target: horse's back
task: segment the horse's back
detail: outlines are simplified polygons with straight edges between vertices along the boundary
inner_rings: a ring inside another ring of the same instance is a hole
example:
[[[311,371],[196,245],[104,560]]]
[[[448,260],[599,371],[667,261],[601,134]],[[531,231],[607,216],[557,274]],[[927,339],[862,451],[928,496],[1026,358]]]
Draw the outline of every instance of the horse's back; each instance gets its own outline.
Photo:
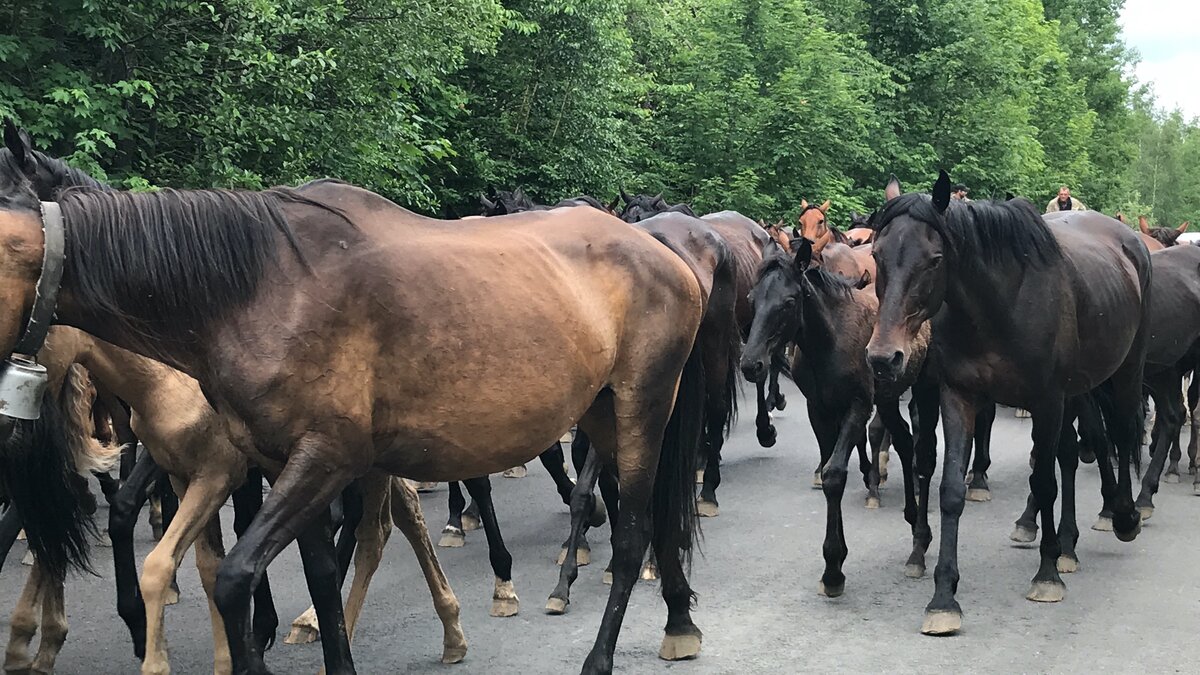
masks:
[[[769,234],[753,220],[737,212],[728,210],[705,215],[700,219],[710,224],[724,238],[730,249],[736,264],[737,306],[736,310],[738,323],[747,334],[753,314],[748,298],[750,292],[754,285],[758,268],[763,259],[763,251],[771,239]]]
[[[1154,252],[1150,256],[1153,271],[1150,310],[1150,321],[1155,330],[1151,331],[1147,362],[1158,365],[1168,366],[1173,365],[1186,355],[1200,335],[1200,248],[1192,246],[1175,246]]]

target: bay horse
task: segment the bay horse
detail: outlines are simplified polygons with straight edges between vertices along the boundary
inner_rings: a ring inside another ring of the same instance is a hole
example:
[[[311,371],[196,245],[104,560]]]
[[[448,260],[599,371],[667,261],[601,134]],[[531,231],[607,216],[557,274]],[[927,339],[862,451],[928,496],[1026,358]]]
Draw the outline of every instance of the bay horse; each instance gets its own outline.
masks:
[[[1167,246],[1159,239],[1151,234],[1148,227],[1143,227],[1145,219],[1144,216],[1139,216],[1139,228],[1137,235],[1150,253],[1164,249]],[[1124,224],[1129,225],[1123,214],[1117,213],[1115,216],[1117,220]]]
[[[622,505],[610,598],[584,672],[609,672],[621,621],[649,533],[661,571],[668,613],[662,657],[696,656],[701,637],[690,616],[691,591],[683,571],[694,530],[693,458],[702,419],[700,356],[692,351],[702,312],[700,285],[680,259],[643,231],[606,226],[608,217],[589,207],[508,216],[503,224],[482,221],[453,227],[413,214],[366,190],[331,181],[253,192],[212,190],[135,193],[67,192],[51,203],[41,203],[27,185],[0,178],[0,236],[10,243],[0,254],[0,354],[12,350],[33,307],[43,252],[43,227],[61,211],[67,245],[56,319],[191,374],[231,432],[257,450],[256,462],[278,476],[258,515],[218,569],[215,597],[229,640],[234,672],[267,672],[261,652],[249,637],[249,599],[269,562],[294,539],[299,543],[322,632],[323,653],[329,673],[354,672],[337,587],[327,505],[352,481],[373,468],[419,480],[447,481],[490,473],[530,460],[577,421],[620,472]]]
[[[722,447],[736,412],[737,372],[741,351],[741,337],[736,315],[738,262],[723,237],[709,221],[676,212],[665,212],[636,223],[635,227],[648,233],[677,255],[691,269],[703,291],[704,309],[696,340],[702,354],[704,402],[703,443],[707,459],[703,484],[697,503],[697,514],[704,517],[716,517],[720,512],[715,492],[720,482],[719,467]],[[577,575],[577,542],[583,537],[585,516],[595,505],[592,496],[593,486],[606,467],[588,467],[589,457],[584,464],[572,503],[572,528],[562,560],[559,582],[547,602],[547,612],[554,614],[564,614],[569,603],[569,590]],[[613,495],[605,494],[605,503],[620,513]]]
[[[933,469],[936,440],[930,427],[917,428],[918,445],[899,411],[899,396],[919,381],[924,371],[924,354],[930,338],[928,324],[907,345],[910,356],[900,377],[877,380],[862,356],[875,325],[878,305],[873,288],[857,289],[847,280],[821,267],[812,266],[812,244],[801,238],[795,256],[773,255],[763,262],[753,294],[755,309],[754,325],[740,364],[747,379],[761,380],[766,374],[769,357],[782,344],[793,343],[798,347],[792,366],[792,377],[806,397],[809,419],[820,446],[822,487],[827,503],[826,533],[823,550],[826,566],[819,585],[819,593],[832,598],[843,594],[846,580],[842,569],[847,553],[841,505],[847,479],[847,468],[853,448],[859,446],[864,480],[869,490],[877,489],[878,477],[863,450],[866,427],[873,408],[877,409],[895,444],[904,471],[905,517],[912,529],[913,548],[905,568],[911,578],[925,574],[925,553],[933,537],[927,521],[928,490]],[[920,385],[913,392],[913,419],[916,424],[936,423],[936,391]]]
[[[857,247],[866,244],[873,243],[875,236],[875,231],[871,224],[869,215],[865,215],[852,211],[850,215],[850,225],[845,234],[848,244],[853,247]]]
[[[1176,245],[1180,236],[1187,231],[1190,226],[1190,222],[1185,221],[1176,228],[1166,227],[1155,227],[1151,228],[1145,216],[1139,216],[1139,232],[1156,240],[1164,247],[1172,247]]]
[[[1151,277],[1149,254],[1130,229],[1096,212],[1067,212],[1041,217],[1028,202],[950,204],[950,177],[943,171],[933,186],[932,195],[901,194],[897,180],[889,183],[874,246],[880,274],[875,288],[880,302],[880,317],[866,354],[877,377],[895,379],[906,368],[910,342],[924,321],[933,320],[932,352],[941,373],[941,414],[946,445],[941,490],[941,549],[935,575],[935,595],[925,610],[924,634],[953,634],[961,628],[961,610],[955,596],[958,579],[957,534],[965,496],[965,460],[979,403],[986,400],[1022,407],[1032,412],[1035,461],[1030,484],[1039,505],[1042,524],[1041,563],[1026,598],[1037,601],[1061,601],[1066,590],[1056,566],[1062,550],[1052,518],[1057,488],[1053,468],[1065,419],[1082,397],[1096,401],[1120,460],[1116,479],[1103,444],[1098,455],[1105,506],[1113,512],[1114,532],[1121,541],[1133,541],[1142,524],[1132,499],[1129,463],[1137,457],[1142,375],[1146,356]]]

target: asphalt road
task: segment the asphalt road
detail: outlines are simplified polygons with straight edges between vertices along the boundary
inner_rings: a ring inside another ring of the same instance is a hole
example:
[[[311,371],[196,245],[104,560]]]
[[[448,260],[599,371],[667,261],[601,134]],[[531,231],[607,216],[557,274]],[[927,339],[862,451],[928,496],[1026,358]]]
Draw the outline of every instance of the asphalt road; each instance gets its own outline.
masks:
[[[809,487],[818,452],[798,393],[786,383],[791,405],[776,421],[781,442],[767,450],[755,443],[750,402],[726,447],[720,517],[703,521],[704,545],[691,578],[699,597],[694,617],[705,633],[702,655],[695,661],[669,664],[656,659],[666,613],[655,582],[636,587],[617,649],[616,670],[629,673],[864,672],[1159,672],[1197,671],[1194,640],[1200,621],[1200,538],[1195,536],[1200,507],[1189,482],[1163,485],[1154,516],[1131,545],[1089,528],[1101,503],[1094,466],[1082,467],[1079,490],[1081,571],[1066,577],[1067,597],[1057,605],[1037,604],[1023,599],[1038,562],[1036,548],[1011,544],[1007,536],[1025,501],[1030,423],[1001,408],[994,430],[991,503],[968,503],[960,532],[960,600],[965,614],[962,634],[945,639],[919,635],[923,609],[932,595],[938,525],[936,500],[931,510],[936,541],[927,560],[930,576],[913,581],[902,574],[911,539],[902,515],[902,499],[897,464],[879,510],[867,511],[856,472],[846,497],[847,583],[845,596],[833,600],[817,595],[826,507],[821,492]],[[536,460],[523,480],[494,477],[494,495],[506,540],[515,557],[514,579],[523,607],[515,618],[489,617],[492,582],[483,532],[470,532],[466,548],[438,550],[440,559],[463,607],[462,621],[470,646],[466,662],[451,667],[439,664],[441,629],[406,540],[396,532],[373,583],[353,649],[360,673],[576,673],[593,641],[608,588],[600,582],[609,544],[593,536],[593,565],[582,569],[567,616],[548,616],[541,610],[558,574],[554,561],[568,526],[568,514]],[[71,631],[58,663],[58,673],[126,673],[138,670],[126,630],[115,613],[110,550],[95,550],[100,577],[75,577],[68,581],[67,602]],[[190,553],[180,572],[181,602],[166,611],[172,665],[177,673],[211,673],[211,624]],[[295,548],[285,551],[269,569],[283,626],[266,662],[277,673],[316,672],[322,660],[319,645],[282,645],[290,620],[309,604]],[[18,543],[0,578],[0,596],[8,607],[16,599],[28,569],[18,564],[24,545]],[[422,498],[430,527],[445,522],[445,487]],[[142,557],[152,544],[144,517],[137,540]],[[231,545],[231,508],[225,507],[227,545]]]

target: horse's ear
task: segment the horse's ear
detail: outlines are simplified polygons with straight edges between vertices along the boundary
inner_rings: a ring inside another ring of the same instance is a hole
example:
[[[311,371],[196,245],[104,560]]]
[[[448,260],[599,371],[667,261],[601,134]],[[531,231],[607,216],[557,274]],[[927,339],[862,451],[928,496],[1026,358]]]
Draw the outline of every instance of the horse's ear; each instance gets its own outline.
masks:
[[[864,270],[861,275],[855,286],[858,289],[862,289],[871,284],[873,280],[869,270]]]
[[[619,194],[617,198],[616,196],[606,207],[606,210],[611,213],[615,213],[616,210],[619,205],[621,198]]]
[[[1128,224],[1126,219],[1123,213],[1119,212],[1115,213],[1115,218],[1119,221],[1124,224]]]
[[[480,202],[483,207],[486,211],[490,211],[495,208],[495,204],[485,195],[480,195]]]
[[[785,219],[781,218],[775,223],[774,227],[781,230],[785,227]]]
[[[1005,194],[1005,201],[1010,201],[1014,199],[1016,199],[1016,195],[1012,192],[1006,191]]]
[[[885,200],[890,200],[900,196],[902,193],[901,185],[897,177],[893,174],[891,174],[885,188]]]
[[[1188,229],[1190,225],[1190,221],[1185,221],[1175,230],[1181,234],[1185,233]]]
[[[799,243],[794,245],[793,248],[795,254],[794,261],[794,266],[798,272],[803,273],[808,269],[812,261],[812,242],[805,238],[800,238]]]
[[[622,187],[619,190],[619,197],[628,205],[631,201],[629,196]]]
[[[950,178],[945,170],[940,170],[939,176],[932,189],[932,198],[933,204],[939,213],[944,213],[949,206],[951,191],[951,183]]]
[[[651,201],[656,204],[661,202],[665,204],[665,200],[663,198],[663,193],[659,192]]]
[[[1144,234],[1150,235],[1150,229],[1148,223],[1148,221],[1144,215],[1139,215],[1138,220],[1139,230]]]
[[[823,214],[827,212],[831,204],[830,200],[825,200],[818,208]]]
[[[801,205],[801,209],[804,210],[808,208],[808,204],[807,200],[802,198]]]
[[[768,229],[768,226],[764,219],[760,218],[757,221],[757,223],[760,227],[764,229]]]
[[[17,127],[11,118],[5,118],[4,123],[4,139],[5,145],[10,151],[19,164],[23,168],[28,166],[31,157],[30,154],[32,147],[31,139],[27,133]]]

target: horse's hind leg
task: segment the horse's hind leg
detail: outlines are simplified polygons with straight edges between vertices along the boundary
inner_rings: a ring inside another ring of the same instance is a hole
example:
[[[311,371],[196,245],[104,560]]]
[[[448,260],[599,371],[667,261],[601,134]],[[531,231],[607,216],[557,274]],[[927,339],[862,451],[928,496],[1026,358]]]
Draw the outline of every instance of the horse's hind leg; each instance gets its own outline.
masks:
[[[42,614],[41,619],[41,638],[36,656],[29,671],[34,674],[53,674],[56,660],[67,638],[68,626],[64,600],[65,589],[63,580],[52,580],[43,576],[43,589],[41,595]]]
[[[879,486],[879,474],[876,459],[869,447],[865,431],[856,444],[860,462],[860,470],[863,475],[864,484],[867,491],[867,496],[865,500],[865,507],[869,509],[878,509],[881,505]]]
[[[503,541],[496,516],[491,494],[490,478],[486,477],[467,479],[464,483],[474,502],[479,505],[481,518],[488,542],[490,562],[495,576],[495,588],[492,607],[490,613],[492,617],[508,617],[516,615],[519,610],[519,600],[513,586],[511,572],[512,558]]]
[[[5,672],[28,672],[32,664],[32,659],[29,653],[30,644],[37,631],[38,625],[37,613],[40,608],[44,593],[45,575],[36,560],[29,571],[26,583],[14,607],[10,620],[10,636],[6,651],[4,667]]]
[[[352,557],[357,549],[358,530],[362,521],[364,505],[363,492],[359,481],[354,481],[330,504],[331,528],[339,533],[334,550],[338,568],[338,578],[339,588],[343,587]],[[285,644],[303,644],[313,642],[321,636],[315,606],[311,606],[292,622],[290,631],[285,640]]]
[[[1153,496],[1157,493],[1164,464],[1173,442],[1177,443],[1184,416],[1184,408],[1180,383],[1183,375],[1173,368],[1146,378],[1146,385],[1152,390],[1157,416],[1152,444],[1153,449],[1151,461],[1143,476],[1141,492],[1135,502],[1143,520],[1148,520],[1154,512]]]
[[[408,540],[417,558],[430,590],[434,606],[443,625],[444,633],[442,663],[458,663],[466,656],[467,644],[459,619],[460,604],[449,584],[439,563],[425,523],[418,496],[414,488],[402,479],[396,478],[391,481],[390,507],[393,521]]]
[[[221,524],[219,515],[214,515],[204,527],[196,540],[194,548],[196,566],[207,600],[212,628],[214,645],[213,658],[215,675],[223,675],[232,671],[232,667],[229,646],[225,633],[224,623],[214,601],[215,586],[218,569],[225,556]],[[261,483],[257,488],[261,490]]]
[[[1060,554],[1057,563],[1057,568],[1060,573],[1073,573],[1078,570],[1079,562],[1076,547],[1079,536],[1076,509],[1076,473],[1078,465],[1079,445],[1076,433],[1072,423],[1077,413],[1078,399],[1068,402],[1068,414],[1064,416],[1057,453],[1060,473],[1062,477],[1062,502],[1059,527]]]
[[[966,496],[967,501],[985,502],[991,500],[991,494],[987,479],[987,472],[991,465],[990,452],[990,441],[992,428],[996,413],[996,407],[995,403],[980,404],[976,419],[974,437],[974,459]]]
[[[3,514],[0,518],[0,571],[5,561],[22,527],[21,519],[15,505],[10,504]]]
[[[458,482],[452,481],[448,483],[448,521],[442,532],[438,547],[448,547],[457,548],[465,545],[465,532],[463,526],[463,512],[465,505],[465,500]]]
[[[560,557],[561,570],[558,583],[547,601],[546,612],[557,615],[565,613],[569,602],[570,587],[578,577],[578,568],[579,544],[589,526],[585,515],[593,510],[595,498],[593,492],[601,467],[601,462],[596,452],[591,451],[579,474],[579,479],[572,494],[571,513],[571,530]]]

